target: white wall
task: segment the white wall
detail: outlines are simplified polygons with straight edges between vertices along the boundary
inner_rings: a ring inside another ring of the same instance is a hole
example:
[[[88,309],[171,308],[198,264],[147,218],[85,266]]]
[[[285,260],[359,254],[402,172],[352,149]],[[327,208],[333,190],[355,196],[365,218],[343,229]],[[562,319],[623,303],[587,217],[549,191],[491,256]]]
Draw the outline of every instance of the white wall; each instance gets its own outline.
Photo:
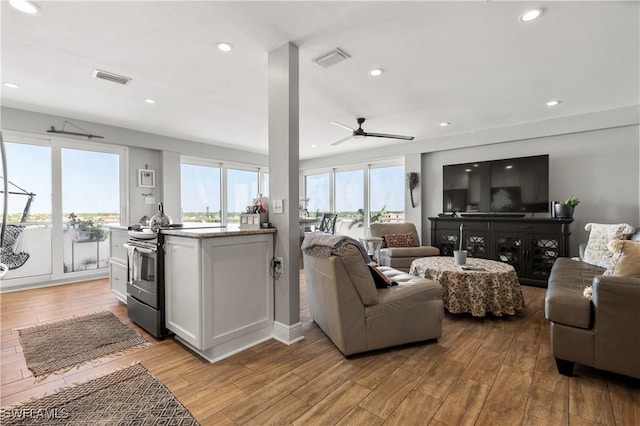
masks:
[[[435,216],[442,211],[442,165],[536,155],[549,154],[549,200],[563,201],[574,194],[582,203],[576,208],[572,225],[571,256],[577,255],[579,243],[586,242],[588,235],[583,226],[589,222],[612,223],[628,223],[640,227],[640,160],[639,129],[638,125],[622,127],[539,138],[427,153],[422,156],[423,205],[422,218],[423,241],[431,242],[429,216]]]

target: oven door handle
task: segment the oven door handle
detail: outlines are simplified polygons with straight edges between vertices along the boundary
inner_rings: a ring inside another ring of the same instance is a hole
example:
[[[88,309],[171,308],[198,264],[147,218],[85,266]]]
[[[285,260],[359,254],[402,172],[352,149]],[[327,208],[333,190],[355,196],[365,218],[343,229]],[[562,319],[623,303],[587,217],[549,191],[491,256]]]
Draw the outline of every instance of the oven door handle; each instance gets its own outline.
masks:
[[[149,249],[143,248],[136,246],[132,246],[127,244],[123,244],[123,245],[126,249],[133,248],[142,253],[149,254],[157,253],[156,252],[156,250]]]

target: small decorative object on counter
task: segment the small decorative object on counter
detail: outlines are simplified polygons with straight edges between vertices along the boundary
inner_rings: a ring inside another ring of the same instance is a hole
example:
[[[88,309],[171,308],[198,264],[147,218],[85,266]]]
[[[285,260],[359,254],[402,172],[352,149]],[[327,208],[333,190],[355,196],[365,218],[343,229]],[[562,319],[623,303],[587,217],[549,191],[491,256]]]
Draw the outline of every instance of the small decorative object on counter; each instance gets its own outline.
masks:
[[[454,261],[456,265],[465,265],[467,255],[467,251],[463,249],[464,238],[463,233],[464,224],[461,224],[459,228],[459,250],[453,250],[454,257]]]
[[[247,229],[258,229],[265,226],[261,225],[269,222],[268,215],[268,199],[260,194],[253,200],[252,205],[246,207],[246,213],[241,214],[240,221],[240,228]]]
[[[169,225],[172,223],[172,219],[164,213],[163,204],[161,201],[158,206],[158,212],[150,219],[149,224],[153,232],[158,232],[161,228]]]

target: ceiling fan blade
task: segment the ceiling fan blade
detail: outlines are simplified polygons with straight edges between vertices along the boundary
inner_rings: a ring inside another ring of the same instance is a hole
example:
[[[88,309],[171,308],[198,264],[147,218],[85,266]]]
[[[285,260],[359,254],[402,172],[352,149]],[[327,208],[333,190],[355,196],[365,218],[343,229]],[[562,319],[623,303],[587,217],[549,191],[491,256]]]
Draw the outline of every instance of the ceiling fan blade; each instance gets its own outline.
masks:
[[[344,124],[334,121],[332,121],[331,124],[338,126],[350,131],[354,131],[357,130],[353,128]]]
[[[332,146],[340,144],[349,140],[353,137],[353,135],[349,135],[351,136],[346,137],[331,144]]]
[[[397,135],[389,134],[375,133],[371,133],[367,132],[364,136],[371,137],[388,138],[395,139],[408,140],[412,140],[415,138],[412,136]]]

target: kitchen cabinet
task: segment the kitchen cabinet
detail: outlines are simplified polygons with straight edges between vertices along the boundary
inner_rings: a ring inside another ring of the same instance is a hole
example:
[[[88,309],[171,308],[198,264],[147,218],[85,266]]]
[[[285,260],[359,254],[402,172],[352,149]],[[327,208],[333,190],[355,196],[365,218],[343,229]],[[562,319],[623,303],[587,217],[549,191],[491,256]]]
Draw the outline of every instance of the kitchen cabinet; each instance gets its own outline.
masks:
[[[459,225],[464,224],[464,236],[463,248],[468,251],[468,256],[496,260],[511,264],[515,269],[521,283],[546,287],[548,278],[552,265],[558,257],[565,257],[569,255],[569,238],[571,233],[569,226],[573,219],[546,218],[513,218],[497,217],[462,217],[450,218],[430,217],[431,225],[431,245],[440,248],[442,256],[451,256],[458,249]]]
[[[127,296],[126,283],[128,278],[127,263],[127,252],[124,246],[128,238],[127,229],[110,228],[110,241],[109,272],[110,287],[116,296],[118,300],[126,304],[127,302]]]
[[[273,231],[247,230],[241,233],[210,232],[191,230],[162,231],[165,257],[165,291],[166,327],[174,333],[177,339],[212,363],[273,337],[274,319],[273,279],[270,272],[270,265],[273,254]]]

